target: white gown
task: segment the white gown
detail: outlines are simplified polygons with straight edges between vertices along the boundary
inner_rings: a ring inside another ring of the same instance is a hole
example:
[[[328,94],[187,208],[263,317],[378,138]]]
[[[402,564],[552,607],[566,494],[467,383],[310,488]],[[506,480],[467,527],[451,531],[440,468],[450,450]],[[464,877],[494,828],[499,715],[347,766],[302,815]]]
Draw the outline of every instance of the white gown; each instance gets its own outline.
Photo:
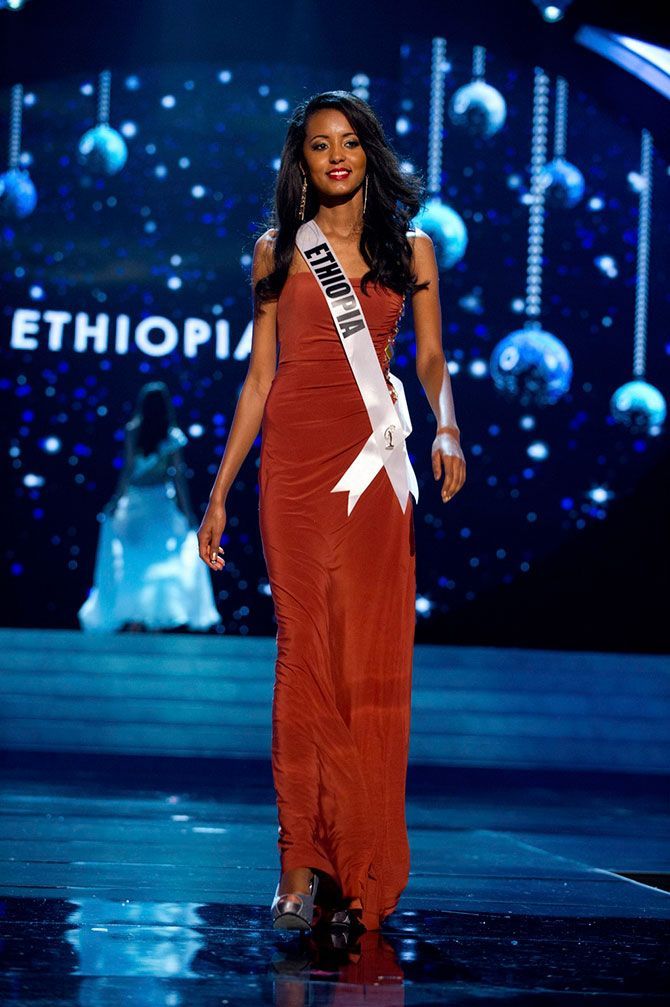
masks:
[[[175,426],[152,455],[136,457],[127,489],[119,500],[112,515],[105,514],[101,524],[95,563],[94,584],[78,615],[81,627],[88,631],[114,631],[129,623],[143,623],[149,630],[166,629],[185,626],[195,630],[205,630],[220,622],[208,569],[198,556],[197,534],[177,505],[175,485],[168,472],[171,453],[187,444],[187,437]]]

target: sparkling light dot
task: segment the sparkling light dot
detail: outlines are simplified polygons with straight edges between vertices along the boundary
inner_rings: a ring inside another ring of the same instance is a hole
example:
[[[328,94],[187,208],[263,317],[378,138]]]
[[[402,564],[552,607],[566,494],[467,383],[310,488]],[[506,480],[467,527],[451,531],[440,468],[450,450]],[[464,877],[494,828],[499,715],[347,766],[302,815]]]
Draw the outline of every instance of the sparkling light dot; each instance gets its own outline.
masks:
[[[61,440],[57,437],[52,435],[44,438],[40,443],[41,447],[47,453],[54,454],[61,450]]]
[[[547,444],[543,442],[537,441],[528,446],[527,453],[530,457],[536,460],[545,460],[549,455],[549,450]]]
[[[45,483],[44,477],[38,475],[33,473],[28,473],[23,477],[23,482],[25,486],[30,488],[43,486]]]
[[[594,261],[595,265],[609,278],[616,278],[618,275],[618,269],[616,261],[612,256],[606,255],[602,255],[595,258]]]
[[[483,377],[488,373],[488,367],[486,361],[477,358],[470,363],[468,369],[471,375],[478,378]]]

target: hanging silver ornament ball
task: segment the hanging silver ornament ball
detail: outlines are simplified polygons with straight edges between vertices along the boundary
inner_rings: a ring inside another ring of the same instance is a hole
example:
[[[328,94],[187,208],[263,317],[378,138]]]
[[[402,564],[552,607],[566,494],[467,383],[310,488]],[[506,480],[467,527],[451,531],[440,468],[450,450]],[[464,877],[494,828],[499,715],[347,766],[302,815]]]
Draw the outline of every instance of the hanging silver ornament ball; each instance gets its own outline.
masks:
[[[37,201],[37,191],[27,171],[19,168],[12,168],[0,175],[0,216],[18,219],[28,216],[35,208]]]
[[[547,163],[540,176],[540,182],[546,191],[548,201],[559,207],[570,208],[576,205],[584,195],[585,187],[584,177],[577,167],[562,157],[558,157]]]
[[[127,158],[127,147],[123,138],[115,129],[105,124],[100,124],[84,134],[80,140],[78,150],[80,162],[95,173],[100,174],[113,175],[120,171],[125,165]]]
[[[611,414],[616,421],[631,429],[633,433],[652,434],[658,434],[667,414],[666,402],[662,393],[654,386],[640,379],[628,382],[617,389],[612,396],[610,402]]]
[[[553,335],[538,328],[524,328],[513,332],[498,343],[491,354],[490,369],[495,386],[508,398],[517,400],[522,406],[541,406],[554,404],[569,391],[573,370],[571,357],[564,343]]]
[[[505,122],[507,113],[505,100],[500,92],[482,80],[475,80],[457,90],[451,98],[448,111],[451,119],[454,124],[465,129],[473,135],[487,138],[492,136],[502,128]]]
[[[457,212],[450,207],[442,203],[438,197],[432,197],[425,206],[415,218],[412,223],[428,233],[433,241],[438,266],[442,271],[450,268],[463,258],[467,247],[468,241],[467,229],[462,219]]]

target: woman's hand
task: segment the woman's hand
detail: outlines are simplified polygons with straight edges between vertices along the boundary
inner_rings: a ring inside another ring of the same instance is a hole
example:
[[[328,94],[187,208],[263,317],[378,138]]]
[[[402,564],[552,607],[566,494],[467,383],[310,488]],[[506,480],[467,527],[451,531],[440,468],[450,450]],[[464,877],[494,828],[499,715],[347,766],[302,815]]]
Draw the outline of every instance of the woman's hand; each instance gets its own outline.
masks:
[[[466,472],[466,464],[458,437],[453,434],[444,432],[436,435],[431,449],[433,474],[437,481],[444,470],[444,479],[441,493],[443,502],[447,502],[459,491],[465,482]]]
[[[212,570],[219,571],[225,566],[224,551],[220,544],[221,538],[227,521],[225,506],[220,503],[215,503],[210,501],[203,518],[197,534],[199,546],[199,556]]]

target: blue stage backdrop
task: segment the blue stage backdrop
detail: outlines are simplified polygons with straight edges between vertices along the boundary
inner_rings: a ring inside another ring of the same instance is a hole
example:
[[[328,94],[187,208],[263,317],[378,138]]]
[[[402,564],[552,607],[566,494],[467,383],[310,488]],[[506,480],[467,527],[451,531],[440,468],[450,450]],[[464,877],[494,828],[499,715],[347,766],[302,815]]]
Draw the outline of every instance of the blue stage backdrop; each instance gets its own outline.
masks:
[[[354,89],[373,103],[404,165],[438,181],[422,224],[434,237],[442,268],[443,340],[451,372],[469,475],[462,493],[445,507],[430,471],[434,418],[415,375],[411,306],[402,321],[392,368],[404,381],[415,428],[407,444],[421,484],[416,520],[418,563],[417,617],[420,622],[457,609],[500,583],[510,583],[591,523],[607,519],[610,502],[631,491],[664,446],[663,398],[669,388],[668,296],[667,169],[653,153],[647,337],[638,315],[638,357],[644,348],[646,368],[636,427],[614,417],[610,400],[633,378],[639,198],[646,182],[641,165],[641,122],[609,118],[588,96],[552,77],[538,98],[535,66],[511,66],[502,54],[475,52],[476,85],[472,88],[472,47],[410,40],[389,57],[389,78],[336,79],[307,66],[250,63],[161,65],[111,73],[109,127],[83,139],[98,122],[100,78],[66,77],[33,87],[24,81],[20,170],[30,175],[6,179],[2,195],[2,408],[9,434],[9,476],[3,487],[9,510],[4,551],[13,591],[4,619],[24,625],[72,626],[92,580],[99,515],[115,488],[122,457],[122,431],[143,382],[163,378],[173,393],[179,423],[186,433],[191,495],[201,514],[228,432],[251,346],[250,256],[270,199],[289,112],[296,102],[319,90]],[[257,441],[229,497],[225,572],[216,578],[222,632],[239,634],[275,632],[258,527]],[[542,176],[546,210],[531,234],[531,283],[527,290],[532,143],[542,145],[542,116],[550,174]],[[528,294],[541,308],[534,331],[525,327]],[[12,96],[6,89],[0,98],[8,127]],[[428,161],[430,135],[443,138]],[[562,94],[568,118],[555,122]]]

